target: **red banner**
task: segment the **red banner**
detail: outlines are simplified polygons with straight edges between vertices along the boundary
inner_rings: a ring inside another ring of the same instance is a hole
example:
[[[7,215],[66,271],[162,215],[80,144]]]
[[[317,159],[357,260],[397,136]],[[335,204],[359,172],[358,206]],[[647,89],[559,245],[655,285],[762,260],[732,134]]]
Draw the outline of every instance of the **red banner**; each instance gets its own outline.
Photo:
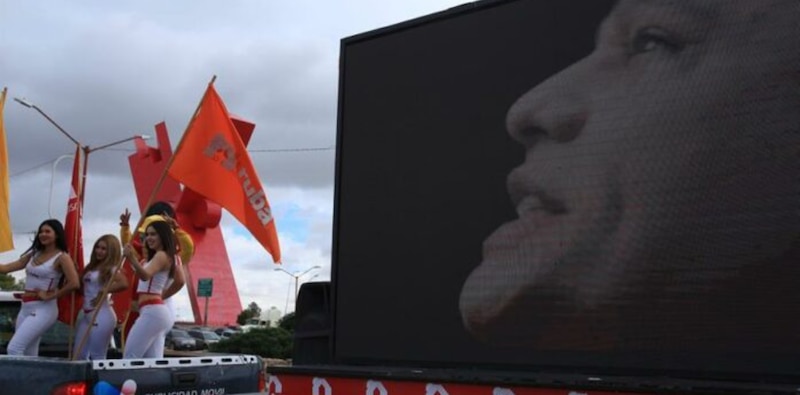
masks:
[[[86,155],[82,147],[77,145],[73,166],[71,186],[67,209],[65,224],[65,233],[67,241],[67,248],[72,259],[76,266],[76,270],[81,273],[84,266],[82,236],[82,212],[84,184],[86,173]],[[59,310],[59,315],[58,319],[63,322],[71,325],[74,321],[80,308],[82,301],[78,293],[70,293],[59,298],[58,302]]]

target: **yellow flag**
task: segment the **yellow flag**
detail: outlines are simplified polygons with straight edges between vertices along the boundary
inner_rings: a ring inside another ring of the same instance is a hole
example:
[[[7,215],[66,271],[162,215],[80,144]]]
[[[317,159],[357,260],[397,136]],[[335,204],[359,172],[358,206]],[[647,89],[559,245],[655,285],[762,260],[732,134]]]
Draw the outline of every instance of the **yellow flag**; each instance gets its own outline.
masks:
[[[0,252],[14,250],[9,212],[9,184],[8,161],[8,156],[3,119],[3,112],[7,91],[5,87],[0,94]]]

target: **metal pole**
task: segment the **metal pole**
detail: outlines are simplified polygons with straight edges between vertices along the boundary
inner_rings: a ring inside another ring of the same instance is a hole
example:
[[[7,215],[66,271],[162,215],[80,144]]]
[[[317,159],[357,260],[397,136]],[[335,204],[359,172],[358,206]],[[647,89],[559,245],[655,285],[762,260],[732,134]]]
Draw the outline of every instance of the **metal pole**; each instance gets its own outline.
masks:
[[[96,147],[85,147],[87,153],[96,151],[111,147],[125,142],[133,140],[137,138],[141,138],[145,141],[151,137],[147,135],[135,135],[130,137],[112,142]]]
[[[290,298],[291,286],[290,284],[290,286],[287,290],[286,300],[285,304],[284,315],[288,314],[288,307]]]
[[[80,143],[58,124],[36,105],[27,101],[26,99],[20,99],[15,97],[14,100],[25,107],[32,108],[38,112],[44,117],[62,133],[67,137],[74,143],[80,146],[82,146]]]
[[[316,265],[309,268],[304,271],[297,274],[292,273],[284,269],[279,267],[273,269],[276,271],[281,271],[294,278],[295,282],[295,297],[294,301],[296,306],[299,289],[299,278],[306,274],[312,270],[317,269],[321,269],[322,266]],[[287,296],[285,309],[284,314],[288,311],[288,305],[289,295],[290,289],[287,289]]]
[[[203,324],[204,327],[207,327],[208,308],[209,297],[206,296],[205,299],[205,308]]]

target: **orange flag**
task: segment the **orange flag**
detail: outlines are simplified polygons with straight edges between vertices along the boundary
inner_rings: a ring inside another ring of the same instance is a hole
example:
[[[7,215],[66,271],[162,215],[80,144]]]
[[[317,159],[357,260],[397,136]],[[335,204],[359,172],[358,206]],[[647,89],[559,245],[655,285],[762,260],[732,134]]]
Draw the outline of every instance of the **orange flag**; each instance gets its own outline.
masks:
[[[10,195],[8,165],[8,155],[5,135],[3,123],[3,112],[7,89],[4,87],[0,95],[0,252],[8,251],[14,248],[13,243],[9,210],[10,201],[8,196]]]
[[[211,83],[209,85],[198,111],[187,130],[175,153],[168,171],[169,175],[186,186],[226,209],[244,225],[272,256],[274,263],[280,263],[281,256],[275,223],[268,201],[245,147],[229,116],[227,109]]]

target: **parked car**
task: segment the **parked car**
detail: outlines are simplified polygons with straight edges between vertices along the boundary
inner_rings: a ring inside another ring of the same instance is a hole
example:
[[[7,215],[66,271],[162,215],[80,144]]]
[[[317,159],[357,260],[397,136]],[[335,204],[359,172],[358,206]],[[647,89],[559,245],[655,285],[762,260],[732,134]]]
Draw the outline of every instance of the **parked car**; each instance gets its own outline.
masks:
[[[220,341],[222,339],[216,333],[206,330],[198,330],[187,330],[188,334],[194,338],[200,348],[208,349],[210,344],[214,344]]]
[[[195,350],[202,349],[202,347],[198,345],[196,339],[189,335],[187,331],[180,329],[174,328],[167,332],[165,343],[165,347],[170,349],[179,350]]]
[[[222,339],[224,339],[229,338],[238,333],[237,331],[228,327],[222,327],[214,330],[214,334],[215,333]]]

